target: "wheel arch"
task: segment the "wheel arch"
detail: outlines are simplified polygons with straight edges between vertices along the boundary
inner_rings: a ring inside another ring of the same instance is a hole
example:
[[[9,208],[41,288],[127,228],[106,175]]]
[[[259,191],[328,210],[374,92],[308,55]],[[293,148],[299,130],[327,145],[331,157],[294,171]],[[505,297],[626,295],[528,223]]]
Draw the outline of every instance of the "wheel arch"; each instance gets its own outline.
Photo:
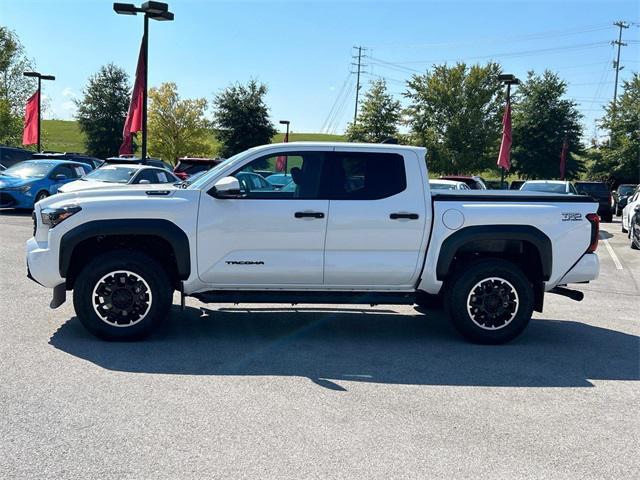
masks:
[[[187,279],[191,272],[189,240],[185,232],[171,221],[163,219],[121,219],[119,220],[97,220],[85,223],[67,232],[62,236],[60,244],[59,272],[61,277],[66,278],[68,289],[72,289],[76,277],[81,267],[91,258],[97,254],[118,248],[122,248],[141,251],[155,258],[167,269],[174,283]]]
[[[437,261],[436,274],[438,280],[445,280],[452,272],[456,262],[461,256],[479,254],[521,258],[535,267],[536,272],[524,272],[531,275],[532,273],[542,281],[546,281],[550,278],[552,271],[552,243],[548,236],[535,227],[527,225],[483,225],[465,227],[457,231],[445,239],[442,244]]]

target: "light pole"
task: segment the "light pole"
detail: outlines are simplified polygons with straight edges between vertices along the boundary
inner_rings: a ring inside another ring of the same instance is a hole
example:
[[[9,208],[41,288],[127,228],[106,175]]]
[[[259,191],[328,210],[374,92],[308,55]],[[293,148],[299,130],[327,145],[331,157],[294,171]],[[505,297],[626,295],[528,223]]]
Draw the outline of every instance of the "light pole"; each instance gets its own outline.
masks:
[[[137,15],[137,13],[143,13],[144,17],[143,49],[144,55],[144,68],[145,74],[144,78],[142,122],[142,143],[141,147],[142,151],[141,155],[142,159],[147,159],[147,101],[148,79],[148,23],[150,19],[161,21],[174,21],[174,14],[168,11],[168,4],[154,1],[147,1],[142,4],[140,8],[132,4],[114,3],[113,8],[117,14],[128,15]]]
[[[505,108],[509,109],[509,119],[510,121],[510,95],[511,85],[518,85],[521,81],[512,74],[498,74],[498,80],[503,83],[507,86],[506,97],[507,107]],[[505,169],[503,166],[501,169],[501,189],[505,188],[504,187],[504,175]],[[509,121],[509,136],[511,136],[511,125]],[[508,151],[510,156],[510,151],[511,145],[509,140],[509,147]]]
[[[23,75],[27,77],[33,77],[38,79],[38,107],[37,130],[37,151],[40,152],[41,150],[41,80],[55,80],[55,76],[51,75],[43,75],[38,72],[23,72]]]
[[[286,120],[280,120],[279,123],[285,125],[286,125],[286,133],[284,139],[284,143],[288,142],[289,140],[289,131],[290,121]]]

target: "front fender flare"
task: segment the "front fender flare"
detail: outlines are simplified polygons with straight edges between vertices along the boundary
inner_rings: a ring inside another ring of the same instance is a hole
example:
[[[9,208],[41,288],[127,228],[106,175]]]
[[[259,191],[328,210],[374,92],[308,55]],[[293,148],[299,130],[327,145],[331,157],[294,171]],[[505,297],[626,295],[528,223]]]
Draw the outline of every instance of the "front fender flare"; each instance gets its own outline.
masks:
[[[60,246],[59,271],[61,277],[66,278],[74,251],[77,245],[83,241],[96,236],[123,235],[148,235],[160,237],[171,245],[176,259],[178,276],[184,281],[190,276],[190,250],[188,237],[182,229],[169,220],[161,219],[119,219],[117,220],[97,220],[88,222],[72,229],[62,236]]]

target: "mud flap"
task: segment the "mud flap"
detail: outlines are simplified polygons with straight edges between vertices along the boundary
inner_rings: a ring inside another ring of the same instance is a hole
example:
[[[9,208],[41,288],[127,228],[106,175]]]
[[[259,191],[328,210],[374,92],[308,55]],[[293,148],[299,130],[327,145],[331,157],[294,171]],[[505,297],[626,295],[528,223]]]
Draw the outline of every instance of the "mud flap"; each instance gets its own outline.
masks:
[[[56,286],[53,290],[53,297],[50,303],[50,308],[55,309],[62,305],[66,300],[66,282]]]

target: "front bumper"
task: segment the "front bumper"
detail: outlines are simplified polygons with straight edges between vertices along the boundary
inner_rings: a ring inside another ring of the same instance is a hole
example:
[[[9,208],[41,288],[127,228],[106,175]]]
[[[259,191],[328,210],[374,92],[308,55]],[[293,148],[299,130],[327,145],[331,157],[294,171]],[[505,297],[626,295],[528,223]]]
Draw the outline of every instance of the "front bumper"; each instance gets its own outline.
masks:
[[[25,193],[23,192],[11,190],[0,190],[0,208],[33,208],[34,204],[34,198],[29,191]]]
[[[47,242],[39,242],[33,237],[27,241],[26,247],[27,267],[28,274],[33,280],[42,285],[49,288],[54,288],[65,283],[65,279],[60,276],[59,271],[59,261],[57,251],[50,249]]]

